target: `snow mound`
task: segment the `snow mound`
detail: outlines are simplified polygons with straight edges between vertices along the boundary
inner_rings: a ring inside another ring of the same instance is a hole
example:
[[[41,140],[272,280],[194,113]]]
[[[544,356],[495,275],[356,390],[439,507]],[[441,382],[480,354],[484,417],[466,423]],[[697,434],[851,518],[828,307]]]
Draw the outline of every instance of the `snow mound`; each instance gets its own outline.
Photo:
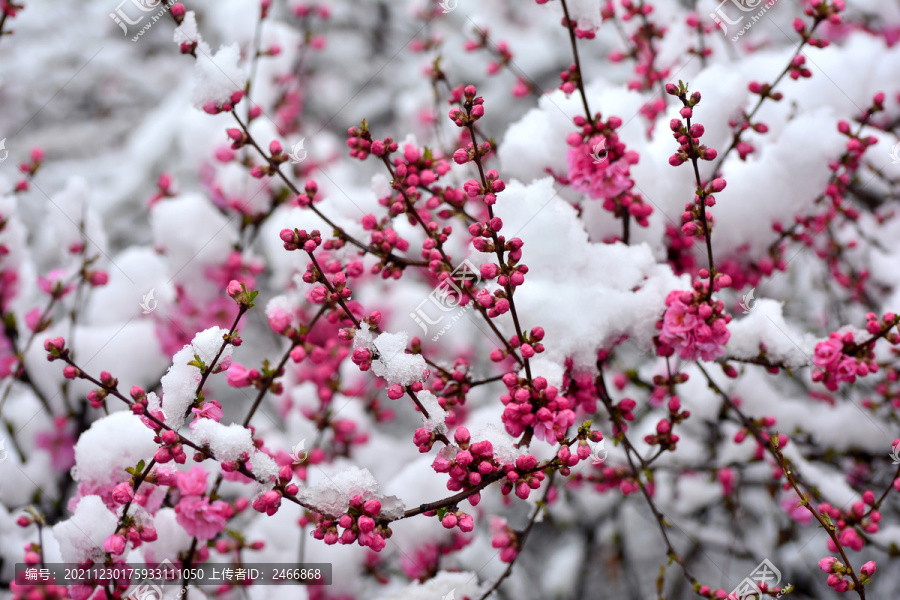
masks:
[[[100,486],[114,485],[126,477],[125,468],[134,466],[141,460],[150,460],[158,447],[153,441],[154,433],[141,422],[140,418],[130,412],[124,411],[113,413],[94,422],[88,430],[81,435],[74,448],[76,466],[72,469],[73,480]]]

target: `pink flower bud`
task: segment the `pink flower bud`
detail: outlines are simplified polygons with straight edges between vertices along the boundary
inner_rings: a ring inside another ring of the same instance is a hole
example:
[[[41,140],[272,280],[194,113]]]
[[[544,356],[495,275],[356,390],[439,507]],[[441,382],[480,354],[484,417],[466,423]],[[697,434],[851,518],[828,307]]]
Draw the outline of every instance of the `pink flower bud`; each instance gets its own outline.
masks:
[[[860,572],[862,576],[871,577],[875,573],[876,569],[876,561],[867,561],[861,568]]]
[[[378,515],[381,511],[381,503],[377,499],[373,499],[364,503],[362,508],[364,512],[369,515],[374,516]]]
[[[124,553],[126,542],[124,535],[113,534],[106,538],[103,544],[104,551],[114,555],[120,555]]]

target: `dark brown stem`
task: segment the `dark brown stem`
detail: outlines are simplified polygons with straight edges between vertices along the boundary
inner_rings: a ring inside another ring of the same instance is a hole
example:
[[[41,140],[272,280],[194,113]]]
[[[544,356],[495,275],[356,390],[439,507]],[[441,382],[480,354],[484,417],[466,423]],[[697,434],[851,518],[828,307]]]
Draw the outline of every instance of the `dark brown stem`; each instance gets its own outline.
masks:
[[[581,98],[587,121],[593,125],[593,114],[590,110],[583,83],[583,75],[577,45],[576,37],[567,6],[566,0],[560,0],[563,10],[573,55],[574,62],[577,72],[577,86]]]
[[[556,471],[550,473],[548,480],[547,487],[540,502],[538,502],[528,521],[526,526],[522,531],[517,533],[517,538],[518,552],[504,572],[485,593],[481,596],[480,600],[486,600],[493,592],[497,590],[504,580],[508,578],[511,574],[516,561],[521,555],[528,537],[533,528],[538,516],[544,507],[553,484],[553,481]]]

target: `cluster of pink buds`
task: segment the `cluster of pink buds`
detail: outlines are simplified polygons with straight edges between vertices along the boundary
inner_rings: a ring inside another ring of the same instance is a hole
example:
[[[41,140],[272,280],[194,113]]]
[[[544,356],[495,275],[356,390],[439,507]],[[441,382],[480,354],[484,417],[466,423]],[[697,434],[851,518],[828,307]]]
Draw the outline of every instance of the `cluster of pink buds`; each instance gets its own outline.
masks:
[[[120,528],[115,533],[110,535],[104,540],[103,547],[104,551],[113,555],[121,555],[125,553],[126,546],[129,541],[132,545],[132,549],[140,546],[142,542],[151,542],[156,540],[158,536],[157,532],[152,526],[143,526],[136,524]]]
[[[553,444],[564,439],[567,429],[575,422],[575,415],[570,401],[567,397],[559,395],[556,387],[550,386],[544,377],[536,377],[531,383],[527,378],[518,378],[513,371],[504,375],[502,379],[509,391],[500,398],[505,407],[502,417],[507,432],[517,437],[529,428],[533,429],[536,437]]]
[[[231,112],[237,104],[241,101],[244,95],[243,91],[234,91],[231,95],[229,100],[221,103],[214,102],[210,102],[204,105],[203,108],[204,112],[213,115],[223,112]],[[182,44],[185,45],[187,41]]]
[[[574,117],[573,122],[581,130],[569,134],[566,140],[569,147],[566,157],[568,168],[568,181],[572,188],[593,198],[604,200],[604,208],[619,215],[623,206],[629,213],[644,223],[653,210],[636,194],[629,194],[634,183],[630,175],[630,166],[638,163],[639,156],[636,152],[628,150],[616,132],[622,125],[622,119],[613,115],[603,122],[601,113],[596,113],[592,122],[581,116]],[[618,197],[627,192],[628,204]]]
[[[450,477],[447,483],[447,488],[452,491],[459,491],[480,486],[486,477],[492,477],[500,471],[501,466],[493,453],[493,445],[488,441],[471,442],[470,432],[464,427],[459,427],[455,430],[454,437],[457,447],[451,446],[442,450],[433,462],[432,467],[437,473],[448,473]],[[481,498],[479,492],[468,496],[469,503],[473,506],[477,505]]]
[[[538,461],[533,455],[522,455],[516,458],[515,464],[505,464],[502,469],[506,476],[506,480],[501,484],[501,493],[507,495],[514,490],[517,497],[524,500],[528,498],[532,490],[538,489],[541,485],[545,478],[545,474],[541,471],[535,471]]]
[[[313,533],[313,537],[331,545],[338,543],[343,544],[350,544],[357,542],[362,546],[366,546],[376,552],[380,552],[386,545],[385,539],[392,536],[392,531],[387,525],[378,522],[377,518],[381,510],[381,503],[376,498],[365,501],[358,495],[351,497],[347,513],[335,520],[321,516]],[[338,527],[343,528],[342,532],[338,534]]]
[[[460,165],[475,160],[476,155],[480,157],[485,157],[490,153],[492,148],[490,142],[486,141],[476,147],[473,143],[467,143],[466,147],[457,149],[452,155],[454,162]]]
[[[389,160],[388,155],[397,150],[397,144],[391,143],[389,148],[384,146],[380,140],[373,140],[371,148],[372,154],[381,155],[383,161],[390,171],[392,176],[391,188],[398,193],[390,193],[379,198],[379,203],[390,208],[391,217],[408,212],[411,222],[415,220],[414,204],[422,197],[421,188],[431,186],[450,170],[449,162],[444,158],[434,158],[427,148],[421,149],[412,144],[404,144],[403,153]],[[430,188],[434,195],[425,202],[426,209],[434,209],[440,205],[440,187]],[[430,221],[427,225],[432,240],[437,235],[438,225]],[[448,234],[452,229],[445,226],[444,235]],[[391,138],[385,138],[386,143]]]
[[[645,442],[650,445],[659,445],[661,449],[674,451],[679,440],[679,436],[675,435],[672,430],[675,425],[680,423],[690,417],[690,411],[681,411],[681,406],[680,399],[676,396],[672,396],[669,400],[668,404],[669,418],[662,419],[657,423],[655,435],[649,435],[645,436]]]
[[[845,512],[826,503],[819,504],[817,508],[819,513],[829,518],[834,524],[840,545],[859,551],[863,548],[865,543],[854,527],[858,526],[868,534],[874,534],[878,532],[882,514],[875,508],[876,502],[875,493],[868,489],[862,496],[862,500],[853,503],[849,511]],[[838,547],[830,537],[826,542],[830,552],[838,552]]]
[[[370,154],[375,153],[372,149],[380,151],[375,155],[383,155],[397,150],[397,145],[390,137],[383,140],[373,140],[368,128],[367,122],[363,120],[360,127],[350,127],[348,130],[348,138],[345,144],[350,148],[349,155],[362,161],[366,159]]]
[[[856,379],[878,371],[878,367],[874,355],[874,346],[877,338],[857,344],[852,332],[842,334],[833,331],[827,340],[818,343],[815,348],[813,359],[813,363],[817,368],[813,370],[812,381],[821,382],[831,391],[837,390],[839,382],[853,383]],[[887,323],[891,323],[890,327],[896,326],[897,322],[896,317],[890,314],[885,317]],[[891,343],[896,345],[900,340],[896,333],[887,334]],[[881,327],[877,321],[869,320],[873,330],[880,331]],[[888,320],[887,316],[894,317]]]
[[[0,10],[4,18],[12,18],[16,17],[19,10],[23,10],[26,6],[23,4],[18,4],[10,0],[2,0],[0,3]],[[13,33],[11,31],[3,33],[6,35]]]
[[[283,243],[285,250],[292,251],[301,249],[305,252],[310,253],[314,252],[322,242],[321,234],[318,230],[314,230],[308,233],[304,230],[296,229],[292,230],[288,229],[283,229],[280,233],[280,237]]]
[[[576,91],[578,83],[580,79],[580,73],[576,64],[572,63],[569,67],[560,73],[560,78],[562,82],[559,87],[567,96],[570,95]]]
[[[813,17],[814,21],[813,26],[809,28],[802,19],[796,18],[793,23],[794,29],[812,46],[825,49],[830,43],[824,39],[812,37],[812,32],[821,22],[826,21],[833,25],[839,25],[843,22],[840,13],[844,11],[846,7],[843,0],[809,0],[806,4],[804,11],[807,16]],[[811,76],[807,74],[794,74],[794,64],[790,76],[794,79]],[[798,57],[804,56],[798,53]]]
[[[331,9],[327,3],[298,3],[291,6],[294,15],[299,18],[304,19],[315,17],[325,20],[329,19],[331,15]]]
[[[458,97],[463,108],[455,107],[450,109],[449,113],[449,117],[459,128],[471,126],[484,115],[484,101],[482,97],[476,96],[477,92],[476,87],[470,84],[463,89],[460,97],[459,90],[454,94],[454,98]],[[465,101],[462,102],[463,97]]]
[[[347,287],[347,276],[342,272],[338,272],[331,277],[331,286],[334,291],[330,291],[328,287],[324,286],[318,286],[312,289],[307,296],[307,299],[314,304],[322,304],[328,302],[336,302],[340,299],[349,299],[352,294],[351,289]],[[313,263],[309,263],[307,272],[304,275],[304,280],[310,279],[308,283],[312,283],[315,279],[316,268]]]
[[[675,351],[684,360],[712,360],[724,353],[723,347],[728,341],[731,335],[726,326],[732,318],[724,312],[724,303],[719,300],[712,300],[709,295],[698,291],[672,291],[668,296],[665,303],[668,308],[663,317],[657,324],[660,334],[656,339],[658,343],[657,352],[660,356],[671,356]],[[696,287],[702,286],[704,282],[695,282]]]
[[[850,576],[851,572],[849,568],[842,563],[835,557],[827,557],[819,560],[819,568],[825,573],[829,575],[827,581],[828,585],[838,592],[846,592],[856,589],[855,583]],[[876,565],[875,561],[867,561],[860,569],[859,580],[862,585],[867,585],[870,581],[876,570]]]
[[[580,461],[588,459],[591,455],[592,449],[587,440],[595,443],[599,443],[604,439],[601,432],[594,430],[590,430],[590,421],[586,421],[580,428],[577,438],[578,442],[574,453],[572,453],[570,447],[564,441],[557,453],[557,458],[562,464],[559,469],[560,474],[568,477],[571,473],[570,467],[577,465]]]
[[[368,150],[374,155],[379,156],[388,155],[397,152],[399,145],[390,137],[385,137],[383,140],[377,139],[372,140]],[[365,155],[359,158],[364,159]],[[354,147],[348,143],[348,146]],[[351,149],[351,157],[353,155]],[[353,136],[351,133],[351,139]]]
[[[464,185],[464,189],[468,198],[474,198],[479,197],[488,205],[493,205],[496,201],[496,194],[505,189],[505,183],[500,179],[497,171],[492,169],[485,174],[487,182],[487,187],[474,180],[468,180]]]
[[[96,409],[101,408],[106,397],[109,389],[115,389],[118,383],[118,380],[105,371],[102,371],[100,375],[100,380],[104,387],[95,389],[88,392],[87,398],[91,406]],[[146,396],[144,396],[145,402],[146,400]],[[136,388],[142,391],[140,388]]]
[[[766,452],[766,445],[775,446],[779,449],[786,447],[789,442],[789,438],[784,434],[776,434],[771,431],[775,426],[777,422],[774,416],[765,415],[759,418],[751,419],[756,428],[760,430],[760,434],[759,438],[753,437],[752,439],[757,442],[757,447],[755,453],[755,460],[762,460]],[[739,430],[734,437],[734,442],[738,444],[743,443],[752,431],[746,427]],[[784,474],[780,469],[776,469],[775,474],[775,478],[779,478]]]
[[[640,24],[635,31],[628,36],[631,47],[627,55],[636,61],[635,72],[638,76],[628,82],[628,89],[644,91],[653,89],[658,83],[667,80],[671,73],[671,68],[658,68],[657,63],[658,53],[656,40],[662,40],[667,32],[667,28],[658,26],[648,19],[655,7],[644,0],[633,1],[629,0],[623,0],[622,3],[625,13],[622,17],[623,21],[637,20]],[[655,102],[650,103],[643,108],[641,112],[652,119],[665,108],[665,100],[659,97]],[[615,62],[626,56],[620,53],[610,55],[610,60]]]
[[[505,287],[508,285],[514,287],[521,286],[524,282],[525,276],[528,272],[528,268],[525,264],[512,266],[505,264],[499,265],[490,262],[484,264],[480,269],[481,276],[488,280],[497,279],[497,283],[501,286]],[[535,328],[534,332],[538,340],[543,339],[543,328]],[[499,218],[495,217],[494,220],[499,221]],[[530,354],[534,354],[526,350]]]
[[[395,249],[404,252],[409,249],[409,241],[401,236],[391,227],[386,219],[380,223],[373,215],[367,215],[362,218],[363,230],[372,231],[370,236],[369,247],[382,256],[381,261],[374,264],[371,269],[372,274],[381,273],[383,279],[393,278],[398,280],[402,274],[402,270],[393,264],[388,262],[388,257]],[[423,243],[423,256],[426,252],[430,255],[435,246],[434,240],[430,238]],[[439,256],[440,252],[435,251]]]
[[[284,494],[292,496],[296,495],[299,491],[299,487],[291,482],[294,475],[293,465],[282,465],[279,471],[277,484],[275,489],[269,490],[257,497],[253,503],[253,508],[259,512],[272,516],[280,507],[282,498]]]
[[[853,172],[859,168],[862,155],[870,147],[878,144],[878,137],[870,135],[866,136],[852,132],[849,121],[841,120],[837,126],[838,131],[847,138],[845,155],[836,164],[832,162],[829,166],[833,171],[837,171],[842,165],[847,170]],[[844,173],[836,182],[830,184],[826,190],[826,195],[832,198],[836,206],[840,205],[849,182],[849,177]],[[873,104],[866,112],[862,120],[868,120],[875,114],[884,110],[885,93],[878,92],[873,98]]]
[[[472,516],[457,509],[455,510],[437,511],[436,515],[440,517],[442,526],[447,529],[451,529],[459,527],[460,531],[467,533],[474,530],[474,520]],[[426,515],[430,517],[429,510]]]
[[[566,369],[563,379],[563,388],[566,394],[573,402],[573,409],[580,407],[588,414],[593,414],[597,409],[597,401],[599,397],[596,388],[593,375],[590,371],[584,370],[574,371],[574,362],[571,358],[567,358],[565,364]]]
[[[741,160],[745,160],[752,153],[757,149],[750,143],[745,140],[740,138],[741,133],[748,129],[752,129],[756,132],[762,134],[767,133],[769,129],[767,125],[761,122],[751,123],[747,112],[742,112],[739,118],[735,118],[729,119],[729,124],[732,128],[738,140],[734,147]],[[760,101],[767,99],[771,99],[777,102],[783,98],[783,93],[774,91],[773,86],[767,83],[761,83],[754,80],[748,84],[748,89],[752,94],[760,96]]]
[[[670,122],[670,128],[673,132],[673,136],[680,145],[678,150],[670,157],[669,162],[672,166],[679,166],[685,162],[697,159],[712,161],[718,156],[715,149],[709,148],[699,143],[699,139],[704,133],[703,125],[697,124],[691,125],[690,120],[693,115],[693,109],[701,100],[701,94],[695,91],[688,97],[688,87],[680,80],[678,85],[668,83],[665,87],[667,93],[677,97],[682,101],[683,107],[680,111],[680,115],[685,121],[674,119]]]
[[[26,192],[29,188],[28,183],[28,179],[33,178],[41,166],[44,158],[44,152],[40,147],[35,147],[30,152],[28,162],[19,163],[19,169],[26,177],[15,184],[14,192]],[[1,1],[0,4],[6,4]]]
[[[627,431],[627,424],[622,421],[632,422],[635,418],[633,412],[636,407],[636,401],[631,398],[624,398],[618,403],[612,406],[611,416],[614,422],[614,433],[618,435]]]
[[[316,183],[314,179],[307,179],[303,187],[304,194],[298,194],[296,199],[294,200],[300,208],[305,208],[314,202],[319,202],[323,199],[321,195],[317,195],[319,191],[319,184]]]
[[[130,406],[132,413],[139,416],[146,427],[156,432],[160,431],[162,426],[147,416],[153,416],[159,423],[164,423],[165,419],[163,412],[160,410],[153,411],[149,409],[149,405],[148,398],[144,389],[138,386],[133,386],[130,391],[130,395],[134,401]],[[106,394],[104,390],[95,390],[97,398],[105,398]]]
[[[706,214],[704,209],[715,206],[716,200],[713,194],[720,192],[726,188],[726,179],[716,178],[704,187],[698,189],[693,202],[685,204],[685,209],[681,216],[683,224],[681,230],[684,235],[688,237],[707,236],[712,220],[711,215]],[[702,134],[702,125],[694,124],[691,129]],[[673,119],[673,123],[678,121]]]
[[[67,348],[65,346],[65,341],[63,337],[58,337],[54,338],[47,338],[44,343],[44,347],[47,352],[47,360],[51,362],[64,357],[67,357],[69,353]]]
[[[513,529],[509,527],[505,519],[497,517],[493,517],[490,524],[491,542],[491,546],[500,550],[499,556],[502,562],[512,563],[515,559],[519,552],[518,535]]]
[[[251,168],[250,175],[255,178],[260,179],[264,177],[272,176],[276,174],[280,165],[288,161],[290,157],[283,152],[283,147],[279,141],[274,140],[269,143],[269,150],[270,156],[267,157],[268,164],[264,165],[257,165]],[[238,129],[229,129],[228,132],[229,137],[234,140],[231,148],[236,149],[247,143],[249,139],[243,131]]]
[[[154,442],[161,445],[153,455],[157,463],[164,464],[173,460],[178,464],[185,464],[186,457],[179,436],[175,431],[169,430],[164,430],[158,435],[154,437]]]

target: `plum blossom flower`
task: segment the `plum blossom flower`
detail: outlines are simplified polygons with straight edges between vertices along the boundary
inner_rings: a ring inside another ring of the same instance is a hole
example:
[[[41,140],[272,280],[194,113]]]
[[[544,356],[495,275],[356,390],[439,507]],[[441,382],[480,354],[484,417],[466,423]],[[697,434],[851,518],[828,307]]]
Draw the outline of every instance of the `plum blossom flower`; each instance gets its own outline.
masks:
[[[631,188],[633,184],[629,175],[630,161],[628,156],[614,162],[606,161],[596,162],[593,152],[593,148],[602,141],[599,135],[590,140],[568,149],[566,157],[568,167],[569,179],[572,188],[584,193],[595,199],[612,198]]]
[[[62,286],[65,279],[66,273],[66,269],[54,269],[48,272],[46,276],[38,278],[38,286],[40,290],[49,295],[52,295],[56,293],[57,286]],[[58,293],[60,297],[64,296],[72,291],[75,286],[73,282],[68,285],[63,287]]]
[[[54,430],[50,432],[38,432],[35,437],[35,442],[38,447],[47,450],[50,454],[52,468],[60,472],[68,471],[75,463],[75,454],[74,447],[76,439],[68,430],[68,422],[66,417],[55,417],[54,424]]]
[[[211,539],[224,529],[228,518],[234,513],[226,502],[219,500],[210,503],[208,498],[190,495],[185,497],[175,506],[176,520],[186,531],[190,535],[204,541]]]
[[[192,408],[191,411],[197,416],[190,424],[190,428],[194,429],[200,418],[210,419],[218,423],[224,414],[220,403],[214,400],[209,400],[203,404],[200,408]]]
[[[852,332],[841,334],[833,331],[827,340],[819,342],[816,346],[812,361],[817,368],[813,371],[812,380],[816,382],[821,382],[831,391],[836,391],[840,382],[854,383],[857,377],[863,377],[878,370],[878,364],[874,361],[871,349],[865,344],[856,345]]]
[[[208,474],[206,470],[199,466],[195,466],[186,472],[177,472],[177,488],[186,496],[200,496],[206,493],[207,489],[207,480]]]
[[[668,296],[665,302],[668,308],[663,317],[659,339],[661,343],[674,349],[683,360],[712,360],[724,353],[723,346],[729,341],[730,333],[726,326],[731,317],[722,313],[723,307],[720,300],[712,305],[701,295],[691,292],[673,291]]]

